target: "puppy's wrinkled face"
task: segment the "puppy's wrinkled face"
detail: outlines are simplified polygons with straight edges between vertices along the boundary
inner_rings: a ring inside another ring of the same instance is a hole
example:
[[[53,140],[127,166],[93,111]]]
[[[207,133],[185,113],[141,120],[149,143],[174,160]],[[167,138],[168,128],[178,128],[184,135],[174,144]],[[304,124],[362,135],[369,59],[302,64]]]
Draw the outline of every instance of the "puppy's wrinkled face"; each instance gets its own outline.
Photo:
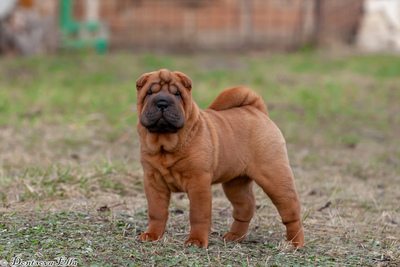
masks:
[[[175,133],[185,125],[185,120],[184,113],[181,106],[182,97],[176,86],[160,82],[162,83],[154,83],[149,89],[146,94],[145,101],[146,104],[140,117],[140,123],[147,128],[150,133]]]
[[[151,133],[176,133],[185,126],[186,118],[186,105],[191,101],[190,92],[192,85],[192,83],[188,77],[184,74],[163,69],[163,70],[142,75],[137,82],[138,96],[137,107],[139,114],[139,123],[147,129]]]

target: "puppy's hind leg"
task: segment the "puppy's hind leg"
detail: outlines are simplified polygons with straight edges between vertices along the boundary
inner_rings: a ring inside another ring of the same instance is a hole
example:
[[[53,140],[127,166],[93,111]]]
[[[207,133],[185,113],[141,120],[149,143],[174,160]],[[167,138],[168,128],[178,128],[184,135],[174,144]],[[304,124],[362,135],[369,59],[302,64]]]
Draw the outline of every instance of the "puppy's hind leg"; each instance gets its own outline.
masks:
[[[234,241],[239,242],[243,241],[245,237],[248,230],[249,224],[254,214],[255,206],[255,198],[252,189],[253,184],[251,179],[247,177],[239,177],[222,184],[223,189],[226,196],[233,206],[233,214],[234,222],[233,222],[229,232],[225,233],[222,237],[227,241]]]
[[[256,170],[252,176],[254,180],[270,198],[277,209],[282,219],[282,223],[286,226],[287,240],[292,246],[301,249],[304,244],[304,234],[300,216],[301,208],[300,203],[295,186],[292,172],[288,162],[287,157],[281,157],[274,161],[270,161],[268,165],[263,167],[257,166],[252,169]]]

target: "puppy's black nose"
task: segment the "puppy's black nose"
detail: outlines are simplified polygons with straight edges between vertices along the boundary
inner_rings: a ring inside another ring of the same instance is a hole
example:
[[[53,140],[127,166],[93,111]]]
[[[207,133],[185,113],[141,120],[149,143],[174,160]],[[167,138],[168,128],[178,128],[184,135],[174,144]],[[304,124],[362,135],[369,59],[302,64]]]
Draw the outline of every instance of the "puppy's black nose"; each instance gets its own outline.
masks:
[[[156,102],[156,104],[155,104],[157,109],[160,111],[166,111],[169,107],[170,105],[168,101],[164,100],[158,100],[160,101]]]

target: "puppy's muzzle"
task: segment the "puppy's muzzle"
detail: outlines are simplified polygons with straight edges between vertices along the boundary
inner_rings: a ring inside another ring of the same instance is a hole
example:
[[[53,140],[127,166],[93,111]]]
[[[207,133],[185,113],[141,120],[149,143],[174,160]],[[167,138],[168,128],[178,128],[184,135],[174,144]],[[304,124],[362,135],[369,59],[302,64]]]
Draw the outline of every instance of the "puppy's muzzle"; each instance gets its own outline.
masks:
[[[178,98],[173,97],[170,93],[161,92],[149,98],[147,107],[142,113],[140,117],[140,122],[149,132],[154,133],[175,133],[182,128],[185,124],[185,118],[180,109],[180,103]]]

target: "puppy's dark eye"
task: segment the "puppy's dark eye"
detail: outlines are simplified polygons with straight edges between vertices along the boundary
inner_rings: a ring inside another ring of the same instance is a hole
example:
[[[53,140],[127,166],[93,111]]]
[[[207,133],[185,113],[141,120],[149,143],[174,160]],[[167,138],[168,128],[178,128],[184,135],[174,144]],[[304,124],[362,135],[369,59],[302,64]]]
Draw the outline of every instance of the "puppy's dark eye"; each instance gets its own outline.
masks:
[[[176,97],[181,97],[181,94],[178,90],[175,94]]]
[[[152,95],[152,91],[150,90],[149,90],[146,95],[147,96],[148,96]]]

